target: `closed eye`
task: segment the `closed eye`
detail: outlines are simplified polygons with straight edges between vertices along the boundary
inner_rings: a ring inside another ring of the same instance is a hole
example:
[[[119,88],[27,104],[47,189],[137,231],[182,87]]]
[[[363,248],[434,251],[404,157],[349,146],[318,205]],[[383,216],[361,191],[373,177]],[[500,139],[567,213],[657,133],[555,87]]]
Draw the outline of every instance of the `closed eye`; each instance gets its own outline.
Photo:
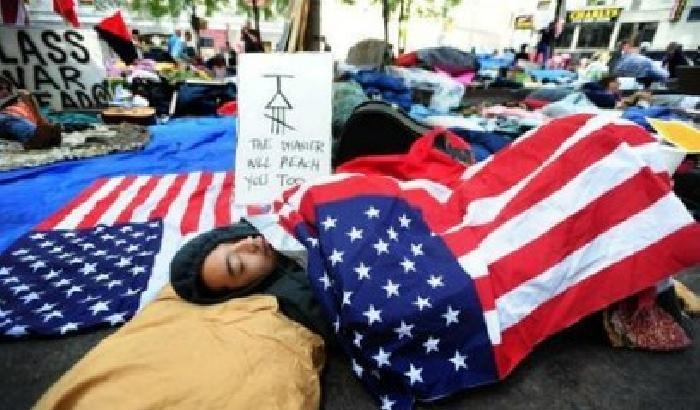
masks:
[[[232,251],[227,254],[226,259],[226,266],[228,275],[234,277],[241,275],[243,271],[243,267],[242,262],[236,253]]]

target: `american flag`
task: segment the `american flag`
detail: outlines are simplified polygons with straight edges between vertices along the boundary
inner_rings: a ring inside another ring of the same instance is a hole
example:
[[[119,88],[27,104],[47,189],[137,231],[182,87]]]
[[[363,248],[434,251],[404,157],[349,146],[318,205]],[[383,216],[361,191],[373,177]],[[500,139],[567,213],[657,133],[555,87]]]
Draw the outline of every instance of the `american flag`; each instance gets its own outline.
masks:
[[[102,325],[116,325],[127,320],[141,307],[153,299],[169,278],[169,263],[176,250],[192,235],[228,224],[237,219],[240,212],[232,203],[233,173],[194,172],[187,174],[128,176],[98,179],[70,202],[31,231],[21,237],[0,255],[0,335],[11,336],[65,334]]]
[[[688,266],[700,263],[700,228],[674,194],[656,139],[632,123],[584,115],[556,120],[528,134],[487,161],[465,169],[463,176],[449,186],[435,182],[440,174],[406,181],[388,176],[340,173],[298,188],[281,203],[278,216],[249,218],[279,248],[283,240],[306,249],[312,286],[351,360],[352,369],[385,409],[412,408],[415,398],[429,402],[460,390],[504,378],[540,341],[591,313],[658,283]]]

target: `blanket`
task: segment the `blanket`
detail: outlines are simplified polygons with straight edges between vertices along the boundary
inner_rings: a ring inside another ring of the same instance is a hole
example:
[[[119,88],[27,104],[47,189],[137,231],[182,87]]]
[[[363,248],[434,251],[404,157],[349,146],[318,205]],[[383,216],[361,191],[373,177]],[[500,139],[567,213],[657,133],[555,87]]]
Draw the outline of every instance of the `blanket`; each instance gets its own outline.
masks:
[[[346,163],[337,174],[289,192],[277,206],[278,214],[248,218],[274,245],[306,263],[313,289],[349,358],[354,372],[384,408],[410,409],[416,400],[433,401],[464,389],[504,379],[539,342],[607,305],[650,287],[689,266],[700,263],[700,228],[671,189],[670,177],[658,153],[659,143],[642,128],[629,122],[582,114],[552,121],[480,163],[467,168],[450,165],[443,154],[425,150],[425,144],[403,156],[366,157]]]
[[[119,326],[152,299],[168,279],[168,264],[175,251],[190,235],[232,222],[233,218],[230,208],[233,177],[229,170],[234,166],[235,121],[230,119],[195,119],[176,121],[167,125],[151,127],[151,140],[143,151],[116,154],[0,173],[0,224],[3,234],[0,238],[0,336],[60,335],[104,325]]]
[[[279,310],[276,299],[270,296],[257,296],[209,306],[199,306],[182,301],[168,285],[157,299],[125,326],[101,342],[57,381],[33,407],[38,410],[119,408],[132,410],[164,408],[185,410],[198,408],[217,409],[318,409],[320,404],[320,386],[319,373],[324,361],[323,343],[320,337],[284,316]]]
[[[53,148],[38,150],[24,150],[21,144],[13,141],[0,141],[0,151],[2,155],[0,162],[0,171],[43,165],[61,161],[100,156],[111,153],[130,151],[143,148],[148,141],[149,133],[144,127],[130,124],[121,124],[109,126],[96,126],[80,131],[63,133],[61,145]]]

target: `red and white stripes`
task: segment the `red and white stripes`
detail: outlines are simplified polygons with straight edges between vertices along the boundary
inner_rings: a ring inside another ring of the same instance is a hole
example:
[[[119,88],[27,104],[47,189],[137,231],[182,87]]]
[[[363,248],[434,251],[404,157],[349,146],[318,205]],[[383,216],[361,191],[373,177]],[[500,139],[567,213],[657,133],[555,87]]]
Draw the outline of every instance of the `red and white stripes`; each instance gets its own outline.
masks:
[[[446,188],[429,181],[400,182],[389,177],[366,177],[355,174],[335,175],[301,187],[288,197],[282,209],[282,222],[288,230],[299,220],[314,220],[315,204],[350,197],[355,193],[400,196],[419,208],[434,232],[442,237],[468,275],[474,280],[483,308],[500,375],[504,377],[540,341],[589,314],[648,287],[688,266],[700,263],[700,228],[674,194],[656,140],[643,129],[629,122],[588,115],[578,115],[554,121],[528,134],[487,161],[466,169],[459,184]],[[425,175],[433,180],[440,176]]]

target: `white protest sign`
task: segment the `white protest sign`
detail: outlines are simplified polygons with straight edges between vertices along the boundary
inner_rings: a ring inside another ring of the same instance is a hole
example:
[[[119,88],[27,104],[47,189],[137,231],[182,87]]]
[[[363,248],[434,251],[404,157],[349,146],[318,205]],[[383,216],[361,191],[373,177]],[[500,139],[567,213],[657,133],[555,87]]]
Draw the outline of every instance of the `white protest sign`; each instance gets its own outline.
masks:
[[[53,109],[80,108],[95,108],[105,105],[110,98],[104,84],[105,74],[100,47],[96,32],[89,30],[38,28],[23,28],[0,26],[0,75],[10,81],[15,88],[30,90],[41,105],[49,103]]]
[[[331,54],[315,53],[299,53],[295,54],[244,54],[240,56],[238,71],[238,112],[239,116],[235,174],[235,204],[266,204],[271,202],[284,190],[296,184],[330,174],[331,169],[332,59]]]

